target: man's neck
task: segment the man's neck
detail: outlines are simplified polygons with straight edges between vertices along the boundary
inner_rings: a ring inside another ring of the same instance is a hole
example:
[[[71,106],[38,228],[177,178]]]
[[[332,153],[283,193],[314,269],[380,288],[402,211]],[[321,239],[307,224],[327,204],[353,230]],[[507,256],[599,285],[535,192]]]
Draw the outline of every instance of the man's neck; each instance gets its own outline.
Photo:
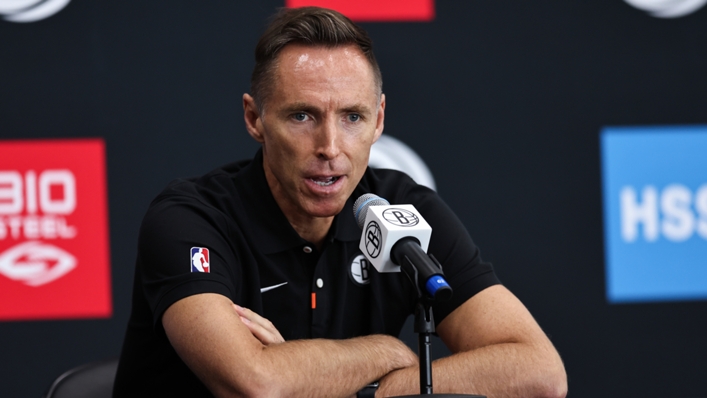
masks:
[[[332,224],[334,217],[320,218],[309,219],[309,222],[297,222],[297,220],[291,220],[288,216],[288,220],[299,236],[315,245],[319,251],[322,247],[322,246]]]
[[[264,163],[264,171],[267,183],[276,202],[291,225],[300,237],[315,245],[320,250],[334,220],[334,215],[326,217],[316,217],[306,213],[295,205],[288,199],[276,177],[272,173]]]

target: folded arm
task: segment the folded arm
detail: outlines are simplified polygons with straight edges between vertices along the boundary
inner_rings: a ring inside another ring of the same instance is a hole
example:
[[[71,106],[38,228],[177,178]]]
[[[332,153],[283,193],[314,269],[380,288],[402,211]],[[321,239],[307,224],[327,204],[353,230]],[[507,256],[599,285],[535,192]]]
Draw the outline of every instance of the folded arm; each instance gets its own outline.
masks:
[[[228,298],[217,294],[199,294],[182,299],[169,307],[162,317],[162,324],[171,343],[180,357],[217,397],[246,396],[349,396],[355,394],[362,386],[387,374],[394,370],[412,366],[417,362],[416,356],[400,341],[390,336],[376,335],[344,340],[326,340],[322,339],[300,340],[280,343],[279,333],[256,336],[244,322],[249,322],[247,314],[240,308],[237,312]]]
[[[561,359],[549,340],[524,306],[511,292],[499,284],[488,288],[475,295],[445,318],[437,327],[437,332],[454,355],[433,362],[433,387],[435,393],[473,393],[485,395],[489,398],[502,397],[545,397],[554,398],[565,397],[567,390],[566,374]],[[419,368],[415,366],[394,371],[382,379],[378,396],[419,394]]]

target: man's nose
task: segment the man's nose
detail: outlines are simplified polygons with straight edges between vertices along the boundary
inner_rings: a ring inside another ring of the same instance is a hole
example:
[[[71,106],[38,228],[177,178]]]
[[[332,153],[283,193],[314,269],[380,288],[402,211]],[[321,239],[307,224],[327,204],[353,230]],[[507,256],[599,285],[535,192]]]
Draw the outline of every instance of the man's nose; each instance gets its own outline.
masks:
[[[326,122],[321,124],[318,132],[317,133],[317,153],[318,157],[327,160],[333,159],[337,157],[341,150],[339,141],[341,133],[340,130],[341,126],[339,126],[335,118],[327,118]]]

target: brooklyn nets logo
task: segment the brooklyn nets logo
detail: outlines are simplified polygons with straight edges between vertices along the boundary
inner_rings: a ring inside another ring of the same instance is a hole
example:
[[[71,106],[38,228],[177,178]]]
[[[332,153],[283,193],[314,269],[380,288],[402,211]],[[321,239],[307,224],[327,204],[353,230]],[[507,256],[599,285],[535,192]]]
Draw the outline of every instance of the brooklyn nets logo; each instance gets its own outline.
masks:
[[[623,0],[627,3],[634,7],[648,12],[651,16],[661,18],[675,18],[685,16],[694,12],[704,6],[707,2],[707,0]]]
[[[49,17],[55,14],[64,8],[71,0],[0,0],[0,17],[8,21],[23,23],[38,21]]]
[[[369,262],[363,254],[358,254],[352,261],[350,268],[350,277],[356,284],[361,285],[366,285],[370,283],[370,275],[372,267],[371,263]]]
[[[381,249],[382,237],[382,233],[380,227],[376,221],[372,221],[367,225],[365,235],[366,239],[365,244],[366,250],[371,258],[376,258],[380,255]]]
[[[391,208],[385,210],[382,215],[385,220],[391,224],[398,226],[409,227],[416,226],[419,222],[419,217],[415,214],[409,211],[404,209],[395,208]]]
[[[434,190],[436,189],[434,178],[431,172],[423,160],[408,146],[394,137],[382,134],[376,142],[371,148],[369,160],[369,166],[376,168],[384,168],[398,170],[406,173],[417,183],[428,187]]]

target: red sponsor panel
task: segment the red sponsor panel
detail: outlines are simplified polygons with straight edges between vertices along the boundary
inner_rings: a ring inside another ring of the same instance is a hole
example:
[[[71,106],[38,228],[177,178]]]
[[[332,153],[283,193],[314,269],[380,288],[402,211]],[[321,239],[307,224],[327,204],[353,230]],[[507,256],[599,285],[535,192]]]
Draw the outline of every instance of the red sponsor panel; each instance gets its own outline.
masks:
[[[80,318],[104,318],[112,315],[105,160],[105,145],[102,139],[69,139],[65,140],[0,141],[0,320],[36,320]]]
[[[318,6],[333,9],[338,11],[355,21],[364,22],[381,22],[388,21],[392,22],[413,21],[430,21],[434,19],[435,13],[435,7],[434,0],[286,0],[286,7],[293,8],[308,6]]]

